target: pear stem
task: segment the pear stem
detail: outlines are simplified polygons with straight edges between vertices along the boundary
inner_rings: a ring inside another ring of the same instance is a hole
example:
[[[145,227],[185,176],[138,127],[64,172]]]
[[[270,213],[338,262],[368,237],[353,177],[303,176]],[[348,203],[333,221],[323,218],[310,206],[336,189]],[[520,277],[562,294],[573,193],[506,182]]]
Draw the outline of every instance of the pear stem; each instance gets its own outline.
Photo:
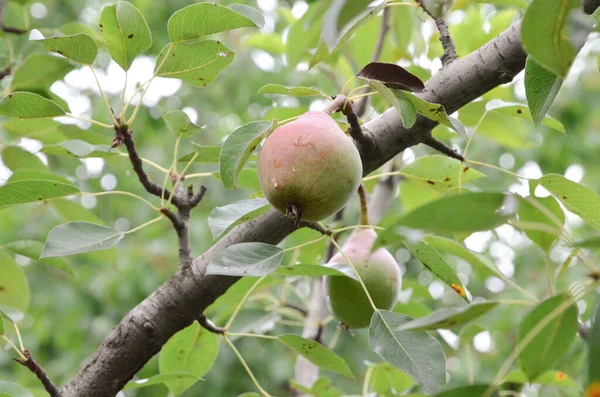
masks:
[[[358,192],[360,200],[360,207],[359,224],[362,225],[369,225],[368,208],[368,206],[367,193],[363,183],[359,187]]]
[[[323,110],[323,112],[331,116],[332,113],[342,110],[347,98],[344,94],[338,94],[333,100],[333,101],[328,104]]]

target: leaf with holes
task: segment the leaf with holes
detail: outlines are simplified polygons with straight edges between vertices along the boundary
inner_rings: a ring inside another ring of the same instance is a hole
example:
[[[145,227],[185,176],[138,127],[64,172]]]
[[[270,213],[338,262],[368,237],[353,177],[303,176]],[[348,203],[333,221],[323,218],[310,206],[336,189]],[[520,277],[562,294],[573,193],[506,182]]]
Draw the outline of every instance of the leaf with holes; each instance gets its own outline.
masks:
[[[591,226],[596,229],[600,230],[600,198],[597,193],[590,189],[575,182],[569,180],[558,174],[548,174],[538,180],[539,184],[545,188],[569,210],[579,216]]]
[[[540,65],[552,71],[561,77],[565,77],[576,55],[575,51],[568,37],[568,20],[570,12],[580,6],[582,0],[558,0],[549,2],[545,0],[533,0],[524,15],[521,27],[521,39],[524,48]]]
[[[382,83],[381,82],[372,80],[373,81],[369,81],[369,86],[374,89],[391,105],[395,108],[402,122],[404,128],[410,128],[415,124],[417,113],[415,107],[411,101],[401,98],[396,97],[393,92]]]
[[[221,146],[204,146],[191,142],[197,148],[195,152],[186,155],[181,157],[177,162],[189,162],[193,158],[196,153],[198,154],[193,162],[198,163],[218,163],[220,158],[221,152]]]
[[[419,318],[404,324],[396,331],[417,330],[429,330],[450,328],[467,323],[489,312],[498,306],[500,302],[487,301],[489,302],[477,302],[461,307],[452,307],[439,309],[427,316]]]
[[[524,80],[527,102],[535,124],[538,125],[544,118],[557,95],[563,83],[563,79],[554,73],[542,67],[531,57],[527,57]]]
[[[208,223],[214,239],[216,239],[226,233],[239,224],[244,223],[256,218],[266,212],[270,207],[268,201],[262,197],[257,199],[251,199],[241,200],[225,206],[214,208],[208,219]]]
[[[178,396],[195,383],[210,369],[216,359],[218,352],[218,344],[217,335],[209,332],[203,328],[195,321],[193,324],[173,335],[166,344],[162,347],[159,357],[159,371],[162,375],[179,372],[184,372],[192,375],[196,378],[180,377],[176,380],[168,380],[165,382],[171,393]]]
[[[232,245],[226,248],[218,254],[209,264],[206,270],[206,274],[216,274],[232,276],[248,276],[259,277],[271,273],[278,267],[282,260],[285,252],[281,249],[273,245],[255,242],[241,243]]]
[[[193,43],[173,43],[169,44],[163,48],[158,57],[156,63],[155,74],[160,77],[180,79],[193,85],[202,87],[208,85],[217,77],[220,72],[232,62],[234,53],[218,41],[201,41]]]
[[[415,92],[419,92],[423,91],[425,87],[423,82],[416,76],[409,72],[405,69],[395,64],[376,62],[372,62],[365,66],[355,77],[371,81],[374,80],[383,83],[386,87]]]
[[[275,121],[255,121],[244,125],[238,128],[231,133],[224,142],[221,150],[220,163],[220,175],[223,185],[230,190],[236,187],[238,177],[244,165],[252,153],[264,138],[276,125]]]
[[[531,222],[546,225],[551,228],[556,229],[560,234],[565,222],[565,215],[562,209],[554,197],[535,198],[530,196],[526,199],[521,200],[517,213],[520,220],[527,222]],[[546,251],[549,251],[553,244],[559,237],[557,234],[525,228],[525,234],[536,244]],[[539,207],[544,208],[554,216],[561,226],[560,231],[555,222],[548,217]]]
[[[216,33],[246,27],[257,27],[261,28],[265,20],[261,21],[256,17],[262,17],[259,11],[254,9],[252,13],[248,6],[240,7],[240,5],[234,5],[227,7],[212,3],[201,3],[188,6],[175,12],[168,21],[168,34],[172,42],[178,42],[194,40]]]
[[[118,231],[114,229],[93,223],[76,221],[57,226],[52,229],[48,236],[43,250],[40,256],[40,259],[44,258],[73,255],[112,248],[124,237],[124,233]]]
[[[184,372],[174,372],[172,373],[168,373],[156,375],[148,378],[131,380],[123,387],[123,390],[137,389],[155,385],[162,384],[169,382],[184,382],[189,381],[195,383],[202,379],[192,374]]]
[[[93,64],[97,55],[98,50],[98,46],[92,37],[85,34],[80,33],[72,35],[59,37],[46,38],[41,40],[36,40],[41,42],[46,50],[62,55],[75,62],[87,65]]]
[[[420,384],[427,393],[434,393],[444,389],[446,382],[446,358],[441,345],[436,339],[424,331],[396,331],[403,325],[409,322],[413,319],[404,315],[383,310],[374,312],[371,322],[368,335],[370,348],[394,367],[408,374]]]
[[[278,340],[304,357],[313,364],[322,369],[335,372],[348,377],[353,378],[355,377],[345,361],[331,350],[318,342],[295,335],[289,334],[286,334],[278,336]]]
[[[142,14],[131,3],[124,1],[119,1],[116,5],[112,5],[104,7],[100,17],[100,28],[102,35],[105,39],[107,48],[113,60],[126,71],[130,68],[135,58],[152,46],[152,39],[151,32]]]
[[[314,87],[305,87],[301,86],[295,87],[288,87],[283,85],[277,84],[267,84],[260,89],[257,93],[260,94],[275,94],[292,96],[297,97],[323,96],[327,95],[323,93],[318,89]]]
[[[462,185],[466,184],[478,179],[486,177],[486,175],[472,168],[461,167],[460,161],[443,155],[431,155],[417,158],[415,161],[403,167],[401,170],[404,176],[412,182],[422,186],[426,186],[437,191],[444,192],[458,187],[458,183],[459,173],[462,173],[461,178]]]
[[[421,261],[425,267],[459,294],[464,299],[468,302],[466,291],[462,283],[454,270],[437,250],[425,243],[410,244],[406,242],[403,244],[408,248],[412,255]]]
[[[200,131],[200,128],[193,124],[188,115],[184,112],[180,110],[174,110],[163,115],[163,118],[166,124],[169,131],[177,137],[189,136],[196,133]]]
[[[4,116],[13,118],[30,119],[51,118],[65,115],[65,111],[55,102],[40,95],[29,92],[14,92],[0,99],[0,116]]]
[[[571,304],[563,312],[553,319],[534,336],[526,345],[519,355],[519,361],[521,368],[529,378],[533,379],[552,367],[568,350],[570,346],[575,339],[578,329],[577,308],[575,304]],[[569,296],[565,294],[552,297],[544,301],[537,306],[522,320],[519,331],[519,343],[526,338],[530,339],[529,334],[535,328],[548,316],[569,300]]]
[[[79,189],[70,184],[65,184],[53,181],[45,180],[25,180],[8,183],[0,188],[0,208],[16,205],[40,201],[67,196],[79,193]]]

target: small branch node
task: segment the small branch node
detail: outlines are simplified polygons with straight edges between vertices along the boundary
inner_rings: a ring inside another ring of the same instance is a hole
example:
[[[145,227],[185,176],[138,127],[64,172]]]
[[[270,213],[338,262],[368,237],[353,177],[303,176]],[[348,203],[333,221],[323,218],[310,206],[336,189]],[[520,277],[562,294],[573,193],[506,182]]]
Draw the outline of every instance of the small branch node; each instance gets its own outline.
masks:
[[[28,350],[23,350],[23,354],[27,360],[23,360],[22,358],[13,358],[13,360],[27,368],[34,374],[35,374],[42,384],[45,390],[49,393],[51,397],[55,397],[59,396],[59,390],[56,385],[52,382],[45,371],[39,363],[35,361]]]
[[[422,143],[448,156],[457,159],[461,161],[461,162],[465,160],[463,156],[440,141],[433,137],[430,135],[422,141]]]
[[[200,186],[200,188],[198,192],[194,194],[190,200],[189,199],[189,204],[191,208],[195,208],[202,200],[207,190],[208,189],[204,186]],[[189,193],[192,190],[188,190],[188,195]]]
[[[220,327],[216,325],[210,320],[207,318],[205,314],[201,314],[197,320],[200,325],[207,330],[212,333],[219,334],[225,334],[226,330],[226,328]]]

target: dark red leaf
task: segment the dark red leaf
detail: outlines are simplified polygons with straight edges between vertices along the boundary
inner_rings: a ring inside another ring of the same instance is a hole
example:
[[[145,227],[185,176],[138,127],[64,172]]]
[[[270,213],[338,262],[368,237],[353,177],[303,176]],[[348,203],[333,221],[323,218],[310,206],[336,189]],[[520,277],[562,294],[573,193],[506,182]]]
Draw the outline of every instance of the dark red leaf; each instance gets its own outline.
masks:
[[[357,77],[368,80],[376,80],[381,82],[389,88],[399,89],[414,92],[422,92],[424,89],[424,83],[417,77],[398,65],[387,63],[373,62],[366,65],[356,76]]]

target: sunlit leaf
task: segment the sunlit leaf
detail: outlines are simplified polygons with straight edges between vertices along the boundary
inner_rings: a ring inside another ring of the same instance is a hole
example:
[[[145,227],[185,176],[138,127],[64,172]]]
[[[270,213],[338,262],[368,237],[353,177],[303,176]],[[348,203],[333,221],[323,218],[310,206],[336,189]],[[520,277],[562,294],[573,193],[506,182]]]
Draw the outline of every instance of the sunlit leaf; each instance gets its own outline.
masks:
[[[83,64],[90,65],[94,62],[98,51],[98,46],[92,37],[85,34],[80,33],[75,35],[47,38],[39,41],[41,42],[46,50],[62,55],[75,62]]]
[[[88,222],[70,222],[55,227],[50,231],[40,258],[54,257],[72,255],[101,250],[105,250],[113,247],[124,237],[124,233],[118,231],[112,228]]]
[[[240,224],[252,220],[266,212],[270,207],[268,200],[261,198],[256,199],[251,199],[241,200],[231,204],[221,207],[214,208],[208,219],[208,224],[215,239],[226,233],[234,227]]]
[[[405,243],[406,247],[408,248],[412,255],[421,261],[425,267],[460,295],[464,299],[468,301],[467,295],[464,287],[453,268],[445,260],[436,249],[423,242],[414,244]]]
[[[73,186],[53,181],[43,180],[24,180],[22,181],[12,182],[0,187],[0,208],[21,204],[35,202],[55,198],[67,196],[74,194],[79,193],[79,189]]]
[[[408,128],[412,127],[415,123],[417,114],[416,109],[412,102],[402,97],[398,98],[394,93],[381,82],[372,80],[374,81],[369,81],[369,85],[379,93],[391,105],[395,108],[402,121],[403,127]]]
[[[541,223],[555,229],[559,228],[550,218],[535,205],[530,202],[533,201],[553,215],[560,223],[561,227],[564,227],[565,215],[562,209],[556,200],[552,197],[539,198],[530,197],[526,200],[522,200],[517,213],[520,220],[527,222]],[[548,252],[553,243],[560,237],[555,234],[537,230],[533,230],[525,228],[526,235],[535,243]]]
[[[218,254],[209,264],[206,270],[206,274],[216,274],[232,276],[252,276],[256,277],[268,274],[275,270],[279,265],[283,259],[284,251],[273,245],[255,242],[241,243],[232,245],[226,248]]]
[[[29,390],[22,386],[17,383],[12,382],[8,381],[0,380],[0,389],[2,392],[2,397],[8,396],[9,397],[35,397]]]
[[[238,128],[231,133],[223,144],[221,151],[220,164],[220,174],[223,185],[229,189],[236,187],[238,177],[245,163],[264,137],[275,127],[275,123],[268,121],[255,121],[244,125]]]
[[[62,116],[66,113],[58,104],[51,100],[45,98],[40,95],[28,92],[14,92],[0,99],[0,115],[7,117],[29,119],[50,118]]]
[[[186,155],[179,158],[178,162],[187,162],[191,161],[196,153],[198,154],[193,162],[198,163],[218,163],[220,158],[221,150],[221,146],[203,146],[193,143],[192,143],[196,148],[196,152],[190,153]]]
[[[15,69],[11,83],[11,91],[23,90],[27,91],[32,89],[48,87],[56,81],[62,79],[74,66],[65,58],[55,56],[45,53],[32,53],[26,57],[20,65]],[[45,65],[41,69],[40,65]]]
[[[159,357],[159,370],[161,374],[179,373],[184,372],[192,375],[196,378],[181,377],[176,380],[168,380],[165,382],[170,391],[176,396],[180,395],[191,386],[207,372],[213,364],[216,359],[218,352],[218,342],[216,334],[211,333],[203,328],[195,321],[193,324],[173,335],[169,340],[162,348]]]
[[[498,397],[499,395],[494,386],[488,385],[471,385],[469,386],[461,387],[456,389],[448,390],[435,395],[434,397],[480,397],[484,395],[487,390],[491,387],[493,391],[489,395],[489,397]]]
[[[396,395],[405,391],[412,387],[416,382],[408,375],[385,362],[376,364],[371,374],[370,383],[373,391],[383,396],[391,396]]]
[[[573,304],[552,320],[529,342],[519,355],[519,361],[521,368],[531,380],[552,367],[557,360],[565,354],[574,340],[578,331],[577,306]],[[558,295],[544,301],[534,308],[522,321],[519,330],[519,341],[523,340],[540,322],[570,298],[568,295]]]
[[[21,266],[15,262],[12,256],[0,251],[0,273],[3,277],[0,277],[0,305],[10,307],[18,310],[25,313],[29,305],[30,297],[30,293],[29,284]]]
[[[322,369],[335,372],[354,379],[352,372],[345,361],[332,351],[323,345],[313,340],[303,338],[299,336],[290,334],[278,335],[278,339],[284,344],[294,350],[315,365]]]
[[[595,384],[600,386],[600,302],[596,304],[592,323],[587,339],[589,344],[588,363],[588,384],[591,385]]]
[[[394,367],[408,374],[420,384],[427,393],[434,393],[444,389],[446,382],[446,358],[443,350],[439,342],[424,331],[396,331],[403,325],[411,321],[410,317],[404,315],[383,310],[374,312],[369,329],[369,344],[372,350],[383,358]]]
[[[163,115],[163,118],[170,132],[174,134],[176,137],[183,136],[188,136],[196,133],[200,131],[200,128],[193,124],[188,115],[184,111],[178,110],[174,110]]]
[[[102,35],[106,41],[106,45],[113,60],[126,71],[130,68],[135,58],[152,46],[152,39],[151,32],[143,16],[130,2],[124,1],[120,1],[115,5],[110,5],[103,8],[100,18],[100,27]]]

